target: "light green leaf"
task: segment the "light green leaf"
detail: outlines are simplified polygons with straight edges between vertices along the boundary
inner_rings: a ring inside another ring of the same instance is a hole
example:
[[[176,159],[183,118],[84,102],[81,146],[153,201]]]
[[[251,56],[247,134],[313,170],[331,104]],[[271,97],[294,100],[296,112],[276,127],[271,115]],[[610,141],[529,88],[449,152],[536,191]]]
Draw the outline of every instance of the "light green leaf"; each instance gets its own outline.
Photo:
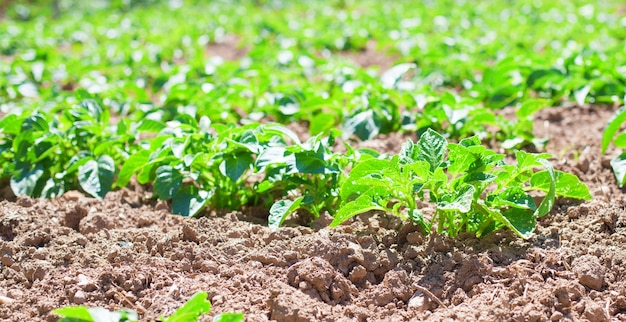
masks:
[[[244,314],[242,313],[234,313],[228,312],[230,313],[223,313],[219,314],[214,317],[213,322],[243,322],[244,320]]]
[[[269,211],[268,224],[269,228],[273,230],[278,229],[282,224],[288,215],[299,209],[300,205],[304,198],[303,197],[299,197],[294,200],[282,200],[275,202],[272,206]]]
[[[536,217],[541,217],[549,213],[552,208],[553,207],[556,193],[555,175],[554,170],[550,162],[542,158],[538,158],[537,161],[544,165],[549,175],[548,179],[548,187],[546,195],[537,209],[535,210],[534,215]]]
[[[626,120],[626,104],[617,110],[608,121],[603,133],[602,141],[601,146],[601,153],[604,154],[610,143],[615,135],[619,130],[621,126]]]
[[[474,196],[475,190],[474,186],[470,185],[465,185],[460,188],[450,200],[442,200],[437,203],[437,210],[454,210],[459,211],[462,213],[466,213],[470,211]]]
[[[148,163],[151,152],[148,150],[143,150],[130,156],[123,165],[117,178],[115,185],[117,187],[125,187],[128,183],[133,175],[137,170],[141,169]]]
[[[591,200],[592,198],[588,188],[578,177],[573,174],[560,171],[554,171],[555,177],[556,195],[561,197],[586,200]],[[548,171],[544,170],[536,173],[531,177],[531,186],[536,189],[546,192],[550,191],[550,175]]]
[[[422,134],[417,144],[419,151],[417,156],[419,160],[423,160],[428,162],[431,166],[430,170],[433,171],[443,163],[447,150],[447,142],[445,138],[441,135],[435,131],[429,128],[427,131]]]
[[[523,188],[519,187],[510,187],[505,190],[501,193],[497,195],[493,203],[494,205],[499,206],[505,206],[512,207],[534,211],[537,208],[533,198],[525,192]]]
[[[109,155],[102,155],[95,160],[91,159],[79,167],[78,172],[79,183],[82,189],[91,196],[103,199],[106,194],[111,190],[115,173],[115,166],[114,161]]]
[[[200,316],[204,314],[209,313],[211,308],[211,303],[206,300],[209,295],[205,292],[198,292],[181,307],[174,312],[174,314],[167,318],[164,322],[193,322],[197,321]]]
[[[329,227],[335,227],[344,222],[350,218],[356,215],[370,211],[377,210],[385,211],[385,207],[381,206],[377,201],[376,203],[370,194],[364,194],[358,198],[353,201],[348,203],[341,206],[335,215]]]

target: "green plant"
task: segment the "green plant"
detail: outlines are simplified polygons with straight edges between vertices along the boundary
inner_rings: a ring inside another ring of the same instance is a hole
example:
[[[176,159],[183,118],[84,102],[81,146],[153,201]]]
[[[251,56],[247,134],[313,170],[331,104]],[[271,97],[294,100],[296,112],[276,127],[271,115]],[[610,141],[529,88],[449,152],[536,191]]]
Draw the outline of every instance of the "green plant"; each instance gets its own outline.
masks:
[[[609,120],[604,130],[601,146],[601,153],[604,155],[611,142],[618,148],[622,149],[626,149],[626,132],[622,131],[621,133],[617,134],[626,120],[626,104],[614,112],[612,116]],[[619,155],[613,158],[610,162],[613,171],[618,185],[621,189],[626,181],[626,151],[622,151]]]
[[[137,313],[131,310],[124,309],[113,311],[114,312],[98,307],[88,308],[84,306],[76,306],[72,307],[66,307],[53,310],[52,313],[61,316],[60,322],[134,322],[139,321]],[[206,292],[198,292],[179,308],[170,317],[161,317],[157,320],[165,322],[196,322],[201,315],[209,313],[211,308],[210,302],[206,300],[208,296]],[[244,321],[244,317],[242,313],[223,313],[216,316],[212,321],[219,322],[233,322]]]
[[[536,219],[547,214],[553,206],[555,196],[560,196],[587,200],[591,198],[587,187],[571,174],[555,171],[547,160],[550,154],[532,154],[522,151],[516,151],[517,164],[509,165],[503,161],[505,156],[484,148],[476,136],[461,140],[458,144],[450,143],[438,133],[429,129],[420,138],[416,145],[410,140],[403,144],[401,153],[390,158],[380,158],[370,157],[359,160],[341,186],[340,194],[342,202],[330,226],[336,226],[355,215],[372,210],[386,211],[405,219],[409,219],[429,233],[433,223],[437,222],[436,232],[455,236],[463,230],[481,236],[503,227],[511,229],[521,237],[528,238],[535,228]],[[426,218],[420,211],[417,201],[429,202],[437,206],[433,218]],[[545,192],[545,196],[537,207],[531,191]],[[536,167],[545,167],[544,171],[534,172]]]

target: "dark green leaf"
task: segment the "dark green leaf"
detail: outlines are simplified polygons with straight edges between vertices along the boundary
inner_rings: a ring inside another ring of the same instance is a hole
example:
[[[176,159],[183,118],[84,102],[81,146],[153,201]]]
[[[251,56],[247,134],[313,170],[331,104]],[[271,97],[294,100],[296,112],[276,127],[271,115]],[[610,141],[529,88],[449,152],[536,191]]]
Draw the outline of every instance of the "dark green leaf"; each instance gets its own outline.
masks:
[[[254,162],[254,160],[250,154],[246,153],[238,153],[236,154],[226,154],[223,161],[220,164],[219,168],[221,173],[229,178],[235,183],[247,170],[249,170]]]
[[[189,216],[194,216],[200,212],[208,203],[213,195],[213,192],[197,189],[196,187],[188,185],[178,190],[172,201],[172,213],[181,215],[186,217]]]
[[[22,169],[18,174],[11,177],[10,184],[11,188],[13,192],[16,196],[34,196],[34,192],[35,192],[40,179],[41,179],[44,172],[42,165],[37,165],[32,170],[26,169]]]
[[[157,196],[162,199],[165,200],[169,199],[176,195],[180,188],[182,184],[183,178],[182,174],[176,169],[168,165],[164,165],[157,168],[156,173],[156,178],[154,184],[154,190]]]
[[[91,159],[79,167],[78,172],[79,183],[82,189],[93,197],[102,198],[111,190],[114,176],[115,174],[115,166],[114,161],[109,155],[102,155],[95,160]]]

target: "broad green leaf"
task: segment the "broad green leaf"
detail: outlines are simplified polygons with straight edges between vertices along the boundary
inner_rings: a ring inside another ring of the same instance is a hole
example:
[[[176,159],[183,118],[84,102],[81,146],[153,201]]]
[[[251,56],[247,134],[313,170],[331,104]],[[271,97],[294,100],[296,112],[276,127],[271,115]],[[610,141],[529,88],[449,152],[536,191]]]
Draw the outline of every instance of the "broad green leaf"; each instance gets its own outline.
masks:
[[[109,155],[103,155],[95,159],[90,160],[78,168],[78,176],[80,185],[83,190],[92,196],[102,199],[111,190],[115,173],[115,166],[114,161]]]
[[[322,158],[324,156],[312,151],[303,151],[303,152],[294,153],[294,157],[293,161],[287,163],[289,173],[294,173],[296,172],[310,174],[321,174],[336,173],[339,171],[335,166],[329,165],[327,161]]]
[[[142,120],[137,129],[141,132],[154,133],[158,133],[165,128],[166,128],[166,125],[162,122],[146,118]]]
[[[450,151],[448,158],[449,164],[448,169],[449,173],[454,174],[458,174],[466,172],[470,170],[470,166],[476,161],[476,156],[473,155],[468,148],[462,145],[458,144],[449,144],[448,147]]]
[[[497,195],[492,205],[499,206],[505,206],[518,208],[525,209],[533,211],[536,210],[536,205],[533,198],[525,192],[523,188],[519,187],[510,187],[505,190]]]
[[[382,206],[377,202],[375,202],[370,194],[365,194],[356,199],[341,206],[335,214],[334,218],[329,227],[336,227],[350,218],[356,215],[370,211],[377,210],[383,211],[387,209]]]
[[[613,141],[614,145],[619,148],[623,149],[626,148],[626,132],[621,132],[623,133],[618,134]]]
[[[62,317],[58,322],[133,322],[138,321],[138,315],[136,312],[129,310],[119,310],[112,312],[104,308],[98,307],[89,308],[82,306],[76,306],[72,307],[66,307],[53,310],[52,313],[53,313]]]
[[[204,314],[209,313],[211,308],[211,303],[206,300],[209,295],[205,292],[198,292],[182,306],[178,309],[169,317],[164,322],[193,322],[197,321],[200,316]]]
[[[506,214],[506,216],[498,210],[493,210],[480,203],[476,203],[476,209],[481,212],[488,215],[497,222],[505,226],[522,238],[527,239],[531,237],[536,225],[535,216],[532,212],[516,208],[510,208]],[[478,235],[480,238],[482,235]]]
[[[57,198],[62,196],[65,191],[65,187],[63,186],[63,182],[58,182],[53,178],[48,178],[48,179],[43,187],[41,194],[41,197],[46,198]]]
[[[517,109],[516,114],[519,118],[528,118],[532,116],[537,112],[544,108],[545,107],[549,106],[549,103],[543,100],[531,99],[533,100],[528,100],[526,101]]]
[[[591,200],[592,198],[588,188],[578,177],[573,174],[560,171],[554,171],[556,190],[556,195],[560,197],[587,200]],[[542,191],[547,192],[550,190],[550,175],[548,171],[544,170],[536,173],[531,177],[531,187]]]
[[[275,202],[269,210],[268,225],[270,229],[274,230],[279,228],[287,217],[288,216],[299,208],[301,203],[304,199],[303,197],[299,197],[294,200],[282,200]]]
[[[154,190],[157,196],[161,199],[166,200],[171,198],[176,195],[182,185],[183,177],[180,171],[168,165],[164,165],[157,168],[156,173],[156,177],[154,183]]]
[[[619,188],[623,188],[625,181],[626,183],[626,150],[616,157],[612,159],[610,163],[614,173]]]
[[[115,184],[116,187],[125,187],[129,182],[133,174],[145,166],[148,162],[151,152],[148,150],[142,150],[130,156],[124,163],[120,171]]]
[[[250,154],[243,152],[245,153],[230,154],[226,154],[223,161],[220,163],[219,168],[221,173],[229,178],[235,183],[245,172],[249,170],[254,162],[254,160]]]
[[[335,124],[335,115],[328,113],[320,113],[311,118],[309,129],[309,133],[314,136],[319,134],[324,133],[332,128]]]
[[[609,145],[613,139],[613,138],[622,125],[626,120],[626,104],[617,110],[608,121],[603,133],[602,141],[601,146],[601,153],[604,154]]]
[[[48,122],[39,112],[35,112],[35,113],[25,119],[22,124],[22,131],[30,131],[45,132],[49,132],[50,130]]]
[[[213,195],[213,191],[200,190],[193,186],[188,185],[178,190],[173,197],[172,204],[172,213],[181,215],[186,217],[189,216],[194,216],[200,212],[208,203]]]
[[[545,167],[548,174],[548,187],[546,195],[537,209],[535,210],[534,215],[536,217],[541,217],[549,213],[552,208],[553,207],[556,193],[555,175],[554,170],[550,162],[542,158],[538,158],[537,161],[541,163]]]
[[[242,322],[246,319],[244,319],[244,314],[242,313],[234,313],[228,312],[230,313],[223,313],[219,314],[214,317],[213,322]]]
[[[516,208],[511,208],[503,212],[503,217],[507,219],[510,224],[519,235],[524,238],[530,238],[536,226],[536,220],[532,212],[527,210]]]
[[[449,198],[451,200],[442,200],[437,203],[437,210],[452,210],[459,211],[462,213],[466,213],[470,211],[474,196],[475,190],[474,186],[468,184],[461,187],[454,195]]]
[[[417,144],[419,150],[418,155],[418,159],[426,161],[430,164],[430,168],[431,172],[433,171],[443,163],[447,150],[447,142],[445,138],[441,135],[432,129],[428,129],[427,131],[422,134]]]
[[[38,183],[44,173],[43,167],[40,165],[36,165],[32,170],[22,169],[18,174],[11,177],[10,184],[11,188],[13,192],[16,196],[34,196]]]

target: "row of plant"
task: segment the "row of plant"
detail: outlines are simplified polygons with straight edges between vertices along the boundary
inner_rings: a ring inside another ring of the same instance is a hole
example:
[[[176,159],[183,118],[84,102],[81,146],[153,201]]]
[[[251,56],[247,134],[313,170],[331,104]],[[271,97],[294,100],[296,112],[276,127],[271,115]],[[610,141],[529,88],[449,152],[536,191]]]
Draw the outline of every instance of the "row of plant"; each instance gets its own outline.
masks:
[[[482,146],[478,135],[463,139],[457,144],[449,144],[443,136],[430,128],[423,132],[417,144],[407,141],[399,155],[389,156],[370,149],[354,149],[345,142],[346,153],[332,152],[339,130],[331,130],[329,136],[316,135],[304,143],[283,125],[252,123],[243,125],[212,123],[208,117],[195,118],[183,112],[167,123],[147,118],[136,123],[124,118],[113,126],[109,124],[109,113],[97,98],[79,90],[76,104],[62,108],[63,113],[37,111],[20,116],[9,115],[0,122],[3,177],[10,177],[10,185],[16,195],[53,197],[62,195],[65,191],[78,188],[95,197],[102,198],[113,188],[126,186],[134,175],[140,184],[151,184],[154,198],[172,201],[172,212],[188,216],[198,214],[205,206],[214,209],[238,209],[244,206],[265,206],[269,211],[269,224],[276,229],[289,214],[300,208],[315,217],[328,210],[338,224],[356,214],[370,210],[385,210],[423,226],[425,233],[429,233],[431,222],[438,221],[438,233],[455,235],[462,229],[479,235],[506,226],[526,238],[532,231],[535,218],[548,212],[556,195],[572,198],[590,199],[588,189],[574,175],[553,171],[547,160],[548,154],[531,154],[521,151],[516,152],[517,165],[504,164],[504,156]],[[415,202],[420,200],[437,205],[437,215],[431,219],[421,216]],[[529,190],[547,192],[544,200],[538,208],[530,197]],[[545,166],[546,171],[534,173],[533,168]],[[512,217],[523,217],[522,222]]]

